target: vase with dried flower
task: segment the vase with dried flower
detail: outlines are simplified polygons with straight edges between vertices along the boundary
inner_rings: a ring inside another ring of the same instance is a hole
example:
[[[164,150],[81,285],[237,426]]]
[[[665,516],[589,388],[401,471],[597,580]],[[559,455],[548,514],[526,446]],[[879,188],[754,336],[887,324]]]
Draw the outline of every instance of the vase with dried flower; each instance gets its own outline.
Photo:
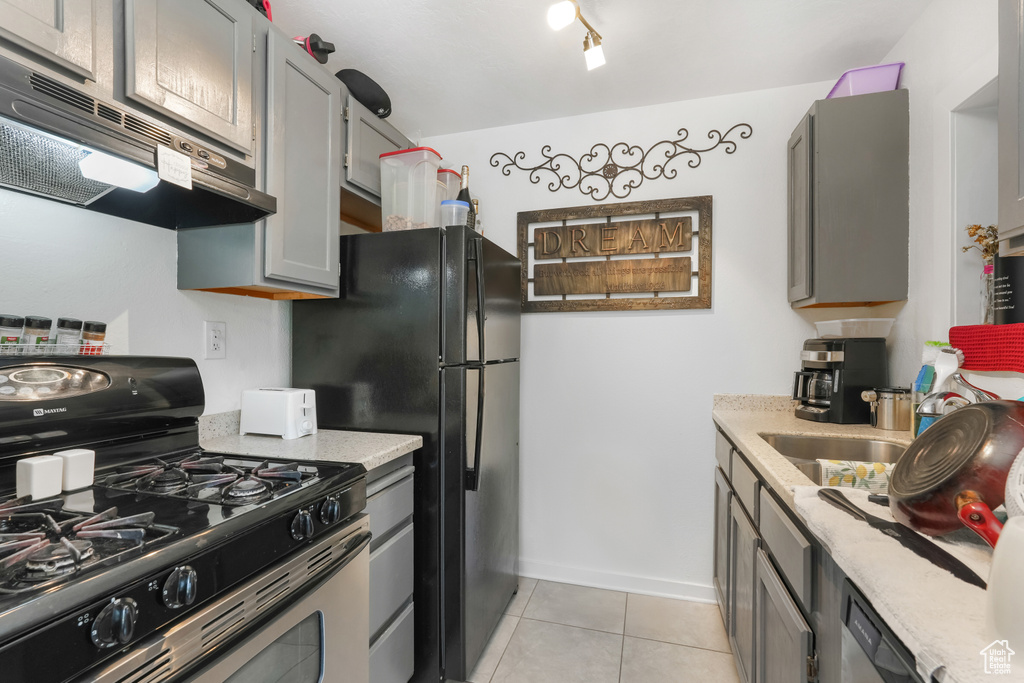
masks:
[[[981,308],[982,324],[991,324],[995,323],[994,316],[994,260],[998,252],[998,230],[996,225],[982,226],[975,223],[964,228],[974,243],[961,248],[965,253],[972,249],[976,249],[981,253],[983,260],[983,267],[980,280]]]

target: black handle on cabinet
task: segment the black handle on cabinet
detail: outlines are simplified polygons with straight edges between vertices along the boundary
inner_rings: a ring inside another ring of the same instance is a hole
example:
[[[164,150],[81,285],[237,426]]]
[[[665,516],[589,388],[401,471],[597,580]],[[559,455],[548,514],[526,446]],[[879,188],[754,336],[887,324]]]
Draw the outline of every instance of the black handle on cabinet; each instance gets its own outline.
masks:
[[[472,250],[473,254],[469,259],[474,263],[476,280],[477,314],[477,325],[479,362],[484,363],[487,359],[485,351],[485,287],[483,253],[483,239],[472,239]]]

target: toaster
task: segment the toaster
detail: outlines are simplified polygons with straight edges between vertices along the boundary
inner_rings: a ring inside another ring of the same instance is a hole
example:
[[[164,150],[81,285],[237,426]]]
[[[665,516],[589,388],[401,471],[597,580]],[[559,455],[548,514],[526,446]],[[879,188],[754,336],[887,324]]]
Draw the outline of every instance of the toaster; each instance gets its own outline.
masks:
[[[315,393],[312,389],[286,388],[261,388],[242,391],[241,403],[240,435],[259,434],[280,436],[284,439],[293,439],[317,432]]]

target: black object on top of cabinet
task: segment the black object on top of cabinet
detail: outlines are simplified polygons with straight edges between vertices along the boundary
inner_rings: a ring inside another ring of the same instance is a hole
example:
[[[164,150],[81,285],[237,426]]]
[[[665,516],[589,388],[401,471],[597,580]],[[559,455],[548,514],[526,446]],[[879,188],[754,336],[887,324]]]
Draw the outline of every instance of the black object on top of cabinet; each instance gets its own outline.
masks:
[[[870,405],[861,398],[861,391],[887,386],[887,364],[885,338],[840,338],[836,339],[809,339],[804,342],[801,354],[801,370],[795,373],[792,399],[802,401],[795,411],[796,417],[806,420],[846,424],[867,424],[870,420]]]
[[[355,69],[342,69],[335,74],[338,79],[342,81],[355,99],[382,119],[387,118],[391,113],[391,102],[389,97],[382,87],[365,74]]]
[[[794,131],[788,146],[788,299],[794,308],[857,304],[870,305],[907,299],[908,279],[909,199],[909,111],[907,90],[894,91],[816,101]]]

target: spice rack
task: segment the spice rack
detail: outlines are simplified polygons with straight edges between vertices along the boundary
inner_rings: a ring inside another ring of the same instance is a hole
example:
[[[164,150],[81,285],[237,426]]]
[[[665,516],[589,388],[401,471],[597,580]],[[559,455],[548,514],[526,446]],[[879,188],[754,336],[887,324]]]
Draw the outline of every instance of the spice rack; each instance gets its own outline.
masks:
[[[65,357],[111,355],[111,346],[108,342],[100,345],[65,345],[41,344],[37,345],[29,344],[20,344],[0,345],[0,358],[15,356],[31,358],[48,357]]]

